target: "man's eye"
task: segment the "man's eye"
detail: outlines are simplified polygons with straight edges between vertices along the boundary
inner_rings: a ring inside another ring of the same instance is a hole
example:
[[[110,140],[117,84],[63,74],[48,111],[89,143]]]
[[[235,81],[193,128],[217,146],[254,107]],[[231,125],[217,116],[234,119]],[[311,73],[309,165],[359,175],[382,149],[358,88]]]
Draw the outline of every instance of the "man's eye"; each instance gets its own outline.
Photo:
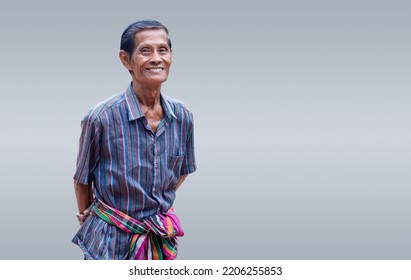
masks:
[[[151,51],[147,48],[144,48],[140,50],[141,53],[146,54],[150,52]]]
[[[160,48],[159,52],[162,53],[167,53],[168,51],[168,49],[166,48]]]

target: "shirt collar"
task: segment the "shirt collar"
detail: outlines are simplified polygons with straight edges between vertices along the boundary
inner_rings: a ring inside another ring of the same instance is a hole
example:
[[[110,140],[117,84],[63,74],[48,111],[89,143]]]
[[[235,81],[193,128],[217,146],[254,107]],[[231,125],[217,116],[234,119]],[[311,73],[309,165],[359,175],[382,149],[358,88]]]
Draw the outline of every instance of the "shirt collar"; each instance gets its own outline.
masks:
[[[132,121],[146,116],[144,114],[142,111],[137,98],[134,92],[132,87],[132,83],[131,82],[126,91],[125,96],[126,101],[128,109],[128,117],[129,121]],[[172,117],[177,118],[172,109],[168,101],[162,96],[164,95],[160,95],[161,103],[164,112],[166,117],[171,121]]]
[[[161,100],[161,104],[164,112],[168,119],[171,120],[173,116],[176,120],[177,118],[173,111],[169,102],[166,98],[164,98],[162,94],[160,96]]]

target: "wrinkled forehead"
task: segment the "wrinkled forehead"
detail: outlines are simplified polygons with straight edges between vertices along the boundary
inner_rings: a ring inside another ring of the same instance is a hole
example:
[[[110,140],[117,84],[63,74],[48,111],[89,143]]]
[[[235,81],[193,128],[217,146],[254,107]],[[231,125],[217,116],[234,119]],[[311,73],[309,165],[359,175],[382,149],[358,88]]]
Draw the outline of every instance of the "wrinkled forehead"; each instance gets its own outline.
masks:
[[[168,45],[168,41],[169,39],[168,35],[164,29],[158,28],[152,29],[147,29],[137,32],[134,37],[135,47],[139,46],[140,45],[159,45],[164,44]]]

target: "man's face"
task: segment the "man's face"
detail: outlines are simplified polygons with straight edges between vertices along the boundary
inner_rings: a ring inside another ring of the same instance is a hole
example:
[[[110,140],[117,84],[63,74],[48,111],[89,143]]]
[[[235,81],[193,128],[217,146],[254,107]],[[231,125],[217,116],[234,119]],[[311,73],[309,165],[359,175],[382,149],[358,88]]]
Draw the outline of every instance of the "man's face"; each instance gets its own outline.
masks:
[[[168,45],[168,37],[166,32],[162,29],[149,29],[137,33],[135,36],[135,47],[128,65],[124,65],[132,72],[133,80],[143,86],[158,86],[167,80],[172,59],[172,53],[170,48]]]

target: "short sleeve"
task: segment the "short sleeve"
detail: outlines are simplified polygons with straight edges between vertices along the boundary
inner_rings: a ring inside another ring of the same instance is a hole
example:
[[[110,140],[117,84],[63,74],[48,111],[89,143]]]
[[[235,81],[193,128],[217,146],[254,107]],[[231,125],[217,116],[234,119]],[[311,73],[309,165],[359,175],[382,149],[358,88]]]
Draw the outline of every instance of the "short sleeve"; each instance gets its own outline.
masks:
[[[95,119],[91,119],[87,116],[81,121],[81,133],[79,143],[79,148],[77,157],[76,170],[73,179],[78,182],[86,185],[90,184],[94,179],[93,172],[97,165],[100,157],[100,150],[101,142],[100,144],[101,135],[100,137],[101,130],[99,122]]]
[[[196,164],[195,158],[194,141],[194,123],[193,118],[191,112],[190,115],[190,121],[188,125],[186,142],[185,145],[185,151],[184,153],[185,155],[181,170],[181,175],[186,175],[192,173],[197,169]]]

